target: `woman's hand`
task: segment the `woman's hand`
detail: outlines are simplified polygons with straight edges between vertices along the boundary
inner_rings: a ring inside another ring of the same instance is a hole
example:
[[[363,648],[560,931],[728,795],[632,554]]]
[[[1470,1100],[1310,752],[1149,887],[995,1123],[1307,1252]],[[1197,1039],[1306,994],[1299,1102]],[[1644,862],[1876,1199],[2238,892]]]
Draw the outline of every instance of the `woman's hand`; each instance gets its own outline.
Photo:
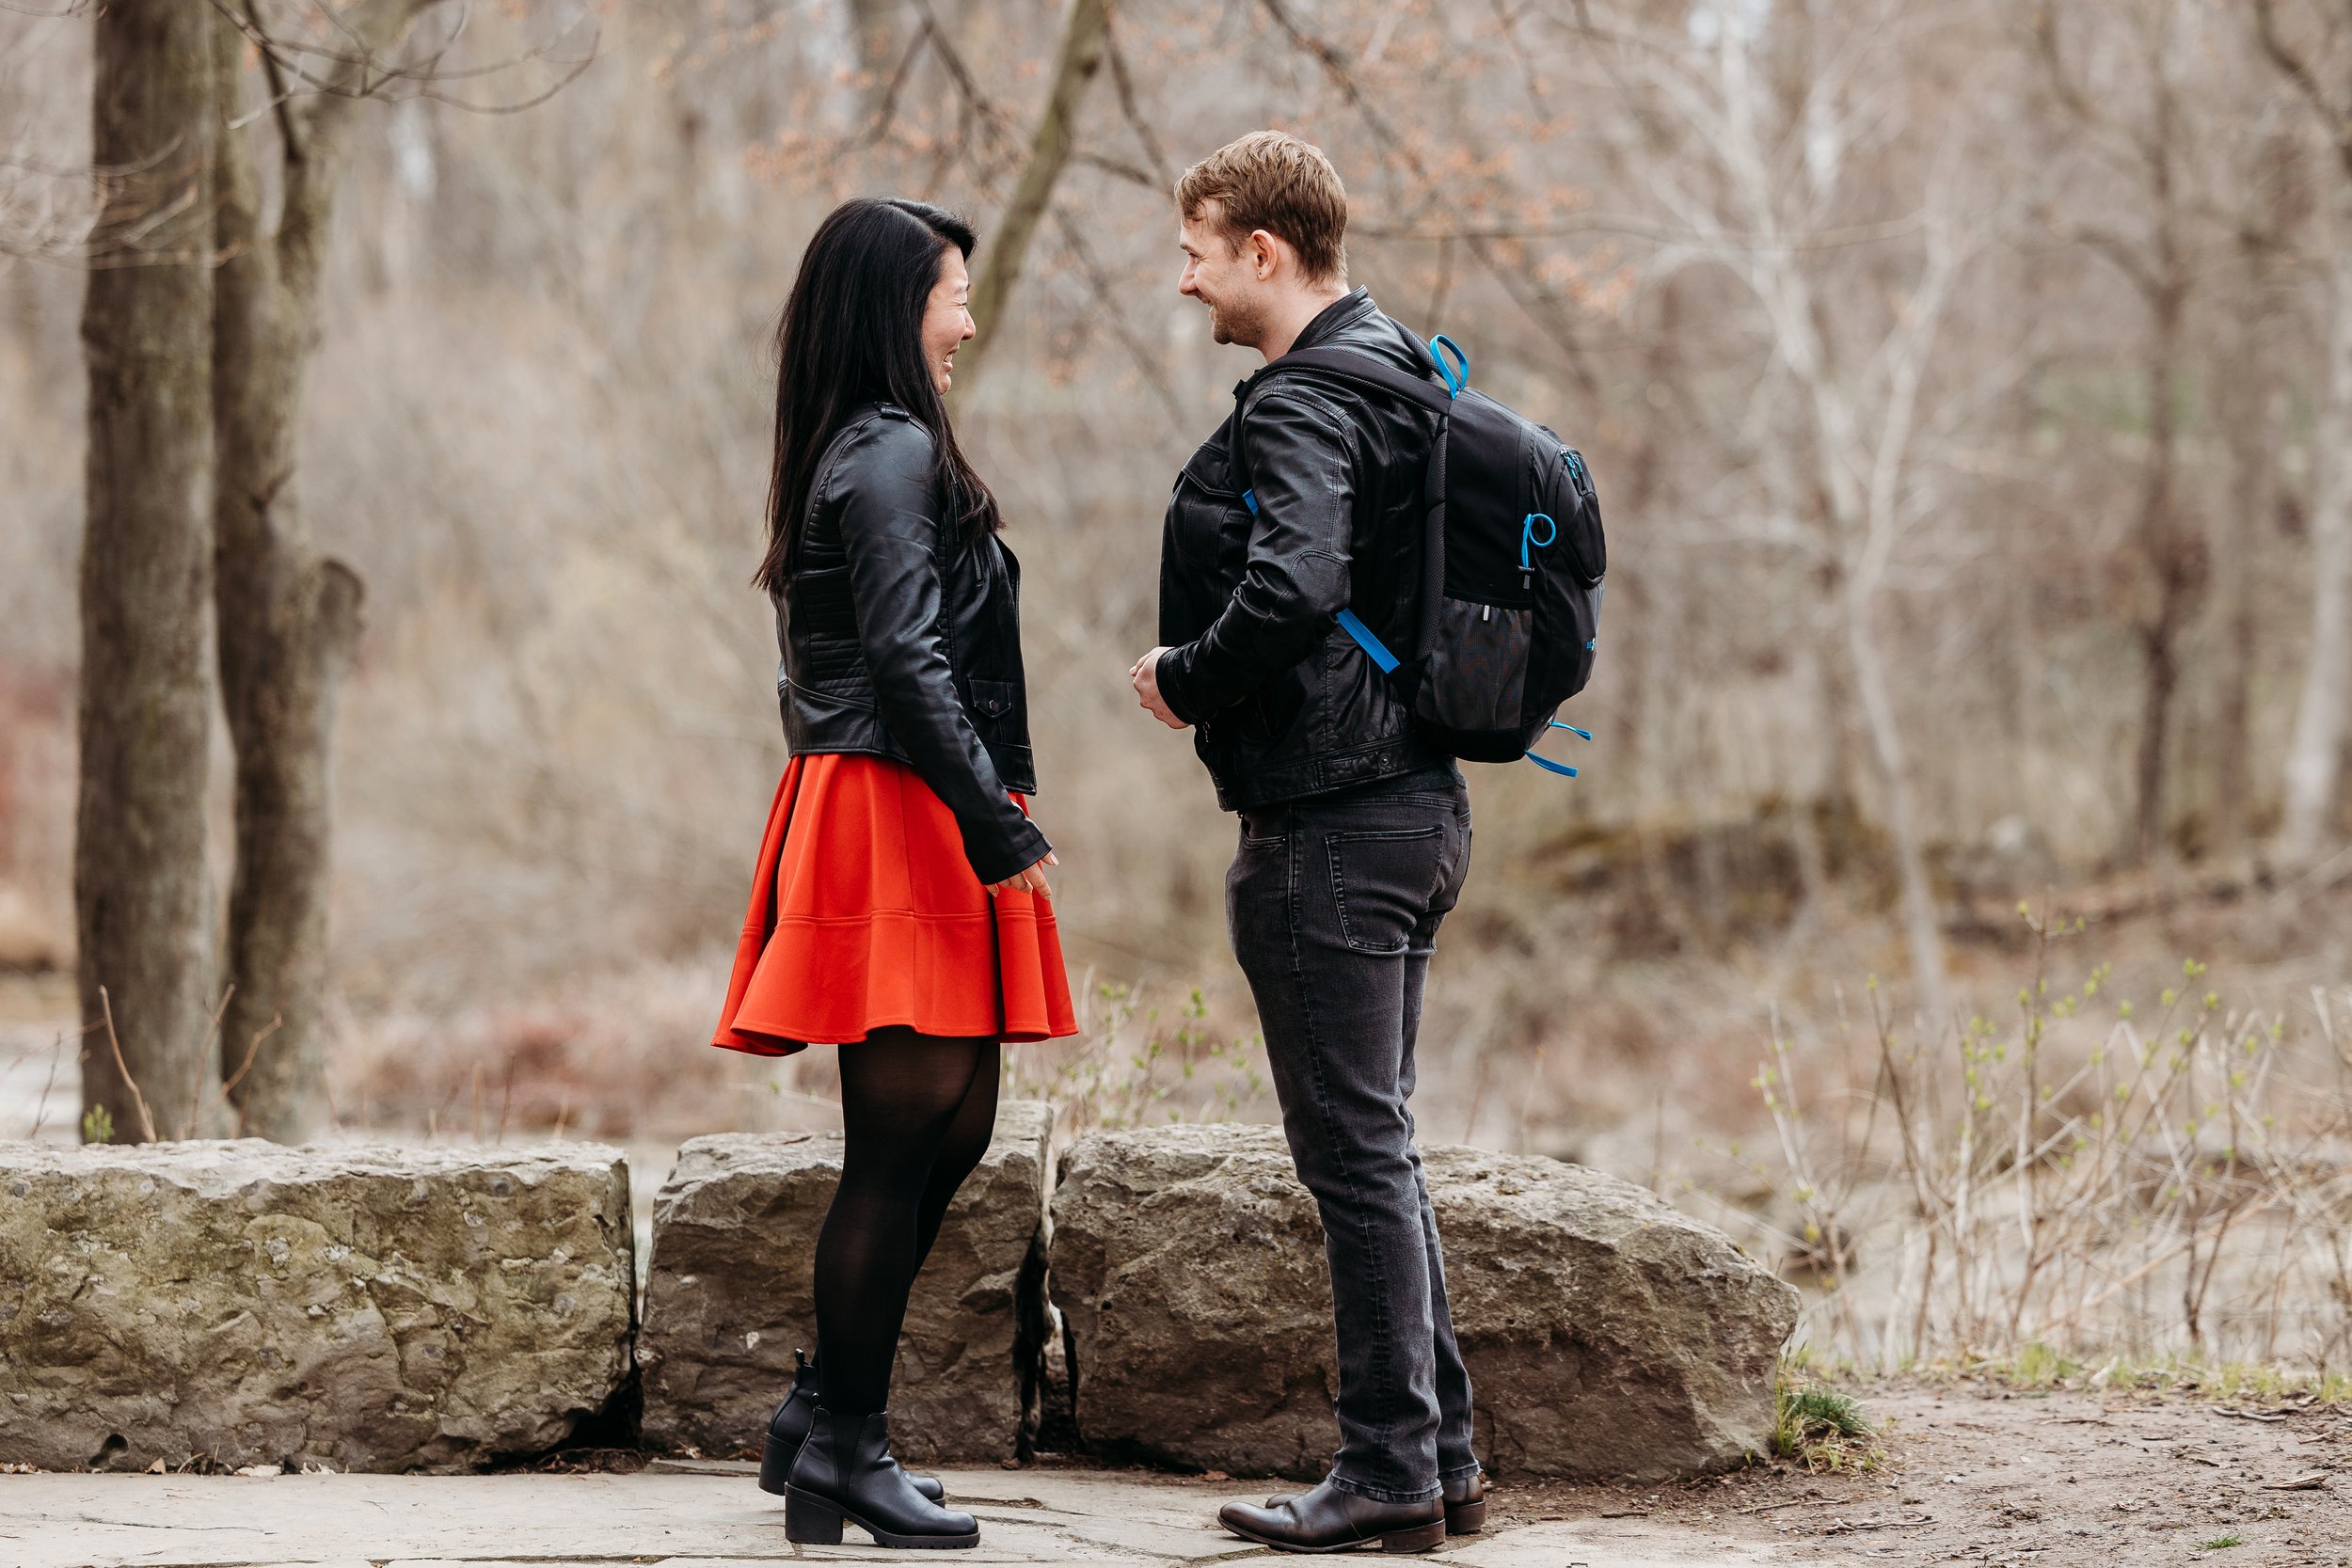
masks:
[[[1058,865],[1058,858],[1050,850],[1043,858],[1012,877],[990,885],[988,891],[993,895],[1005,892],[1020,891],[1049,899],[1052,895],[1042,869],[1048,865]]]

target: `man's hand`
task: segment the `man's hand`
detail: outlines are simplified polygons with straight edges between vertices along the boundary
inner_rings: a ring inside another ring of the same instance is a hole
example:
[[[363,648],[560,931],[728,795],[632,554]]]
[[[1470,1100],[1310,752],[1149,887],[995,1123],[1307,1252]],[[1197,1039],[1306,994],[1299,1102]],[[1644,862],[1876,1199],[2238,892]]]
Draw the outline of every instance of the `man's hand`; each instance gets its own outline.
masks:
[[[1141,706],[1168,727],[1180,730],[1189,726],[1173,713],[1159,691],[1156,670],[1159,659],[1169,649],[1156,646],[1135,663],[1128,672]]]

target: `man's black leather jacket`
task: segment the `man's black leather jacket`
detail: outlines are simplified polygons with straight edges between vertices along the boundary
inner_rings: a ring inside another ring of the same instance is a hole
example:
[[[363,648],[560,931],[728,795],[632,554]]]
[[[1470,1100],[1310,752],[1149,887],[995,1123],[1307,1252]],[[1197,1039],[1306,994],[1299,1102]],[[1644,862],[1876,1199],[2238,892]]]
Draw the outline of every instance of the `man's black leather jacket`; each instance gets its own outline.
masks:
[[[894,405],[877,404],[855,415],[834,437],[813,484],[793,572],[774,599],[782,657],[777,685],[787,737],[794,753],[865,752],[909,764],[957,817],[971,869],[983,884],[1006,879],[1044,857],[1049,843],[1006,793],[1035,791],[1019,633],[1018,562],[993,534],[963,544],[948,536],[944,495],[934,476],[932,438],[923,425]]]
[[[1414,733],[1408,710],[1381,672],[1334,620],[1349,606],[1390,647],[1409,648],[1419,603],[1423,475],[1437,424],[1434,414],[1380,389],[1304,370],[1267,378],[1183,467],[1166,515],[1161,569],[1158,688],[1173,712],[1196,726],[1196,745],[1226,809],[1239,811],[1422,770],[1440,761]],[[1415,374],[1429,374],[1430,361],[1416,341],[1358,288],[1315,317],[1292,346],[1356,348]],[[1238,419],[1247,485],[1232,471],[1232,420]],[[1254,515],[1242,497],[1254,489]]]

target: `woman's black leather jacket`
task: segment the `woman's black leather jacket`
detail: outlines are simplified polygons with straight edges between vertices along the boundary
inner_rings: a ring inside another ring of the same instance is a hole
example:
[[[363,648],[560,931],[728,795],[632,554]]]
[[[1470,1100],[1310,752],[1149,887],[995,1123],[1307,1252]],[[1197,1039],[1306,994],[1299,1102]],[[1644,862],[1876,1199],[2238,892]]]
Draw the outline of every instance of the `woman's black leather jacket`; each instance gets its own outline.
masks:
[[[929,431],[899,407],[878,404],[859,412],[834,437],[812,487],[792,572],[774,598],[782,662],[777,686],[786,733],[793,753],[867,752],[908,764],[953,812],[972,870],[983,884],[1004,880],[1041,859],[1051,847],[1006,791],[1035,793],[1019,635],[1018,562],[992,533],[965,542],[951,537]]]

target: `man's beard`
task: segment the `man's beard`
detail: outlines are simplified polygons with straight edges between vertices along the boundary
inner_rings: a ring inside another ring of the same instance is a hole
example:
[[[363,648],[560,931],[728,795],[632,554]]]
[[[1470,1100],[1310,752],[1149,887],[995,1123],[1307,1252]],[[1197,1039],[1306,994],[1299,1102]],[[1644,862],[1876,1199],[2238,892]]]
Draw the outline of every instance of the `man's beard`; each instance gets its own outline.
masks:
[[[1219,344],[1242,343],[1254,346],[1254,340],[1261,335],[1262,316],[1251,306],[1239,302],[1230,302],[1222,305],[1211,304],[1212,341]]]

